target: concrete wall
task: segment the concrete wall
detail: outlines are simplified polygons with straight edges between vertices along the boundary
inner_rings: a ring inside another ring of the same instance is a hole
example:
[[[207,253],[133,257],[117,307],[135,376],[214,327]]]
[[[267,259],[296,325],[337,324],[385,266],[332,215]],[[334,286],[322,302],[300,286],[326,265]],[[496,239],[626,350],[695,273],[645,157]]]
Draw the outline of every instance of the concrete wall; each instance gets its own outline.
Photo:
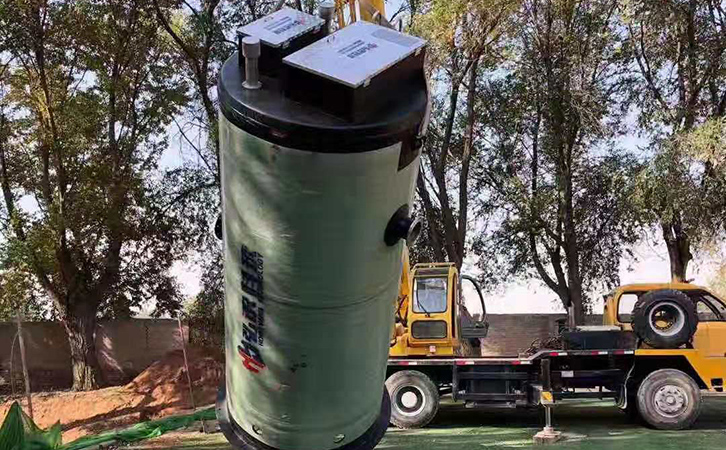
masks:
[[[103,373],[110,384],[124,384],[129,381],[160,357],[172,350],[180,348],[181,342],[176,320],[162,319],[130,319],[104,322],[100,322],[96,340],[97,350]],[[23,324],[27,360],[31,382],[31,387],[34,391],[69,388],[72,382],[69,344],[63,327],[58,322],[36,322]],[[13,340],[17,330],[16,324],[0,322],[0,394],[6,394],[11,391],[10,380],[11,352],[14,378],[16,389],[23,389],[21,360],[17,341],[12,351]],[[184,339],[188,342],[188,330],[185,326]]]

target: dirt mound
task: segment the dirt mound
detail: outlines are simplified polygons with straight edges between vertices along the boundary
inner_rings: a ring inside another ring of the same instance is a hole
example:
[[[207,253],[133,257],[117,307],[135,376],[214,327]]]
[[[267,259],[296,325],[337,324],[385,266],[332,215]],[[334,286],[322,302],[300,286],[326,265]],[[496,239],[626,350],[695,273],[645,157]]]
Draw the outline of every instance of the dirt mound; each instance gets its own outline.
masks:
[[[125,387],[129,391],[143,397],[142,404],[146,407],[142,411],[143,417],[154,418],[177,412],[182,409],[191,407],[187,377],[185,372],[183,352],[179,350],[168,353],[165,357],[150,366]],[[214,403],[218,387],[222,379],[224,367],[223,362],[216,356],[202,349],[190,348],[187,352],[188,364],[194,392],[194,401],[196,406]]]
[[[182,350],[177,350],[169,353],[151,365],[125,387],[141,394],[150,394],[159,387],[164,385],[181,386],[188,389],[188,383],[184,365],[184,356]],[[223,362],[216,356],[202,349],[190,348],[187,352],[190,376],[194,386],[212,386],[217,387],[223,375]]]
[[[33,394],[34,420],[43,429],[59,421],[63,424],[63,441],[68,442],[88,434],[94,434],[111,429],[123,427],[143,421],[190,411],[191,403],[182,350],[171,352],[150,366],[126,386],[111,387],[89,392],[62,392]],[[187,354],[194,395],[195,406],[200,407],[214,403],[218,387],[223,376],[224,364],[220,356],[211,351],[189,347]],[[12,402],[0,403],[0,421],[4,418]],[[18,399],[24,407],[25,401]]]

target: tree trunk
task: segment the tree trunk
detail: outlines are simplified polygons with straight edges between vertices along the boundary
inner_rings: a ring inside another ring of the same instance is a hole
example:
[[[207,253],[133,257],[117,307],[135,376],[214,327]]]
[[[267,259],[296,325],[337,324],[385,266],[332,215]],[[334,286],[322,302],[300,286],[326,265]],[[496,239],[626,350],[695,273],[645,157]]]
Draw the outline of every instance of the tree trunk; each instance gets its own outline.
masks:
[[[68,336],[71,355],[73,382],[72,390],[77,391],[87,391],[97,389],[101,386],[103,380],[96,352],[95,337],[97,322],[95,309],[84,305],[82,301],[71,302],[79,306],[73,311],[68,311],[63,321]]]
[[[571,307],[569,312],[572,316],[570,323],[575,326],[585,324],[585,313],[583,301],[582,290],[581,284],[578,284],[570,288]]]
[[[569,292],[571,304],[570,309],[571,316],[570,321],[570,326],[580,325],[584,324],[584,310],[582,290],[582,279],[579,266],[579,252],[577,240],[577,233],[574,216],[573,186],[573,182],[571,150],[567,151],[567,158],[562,171],[562,177],[564,186],[563,207],[564,245],[567,267],[567,284],[569,288]]]
[[[690,241],[688,237],[683,231],[678,217],[674,217],[672,221],[663,221],[661,224],[663,236],[669,255],[671,278],[672,282],[685,282],[688,266],[692,258],[690,247]]]

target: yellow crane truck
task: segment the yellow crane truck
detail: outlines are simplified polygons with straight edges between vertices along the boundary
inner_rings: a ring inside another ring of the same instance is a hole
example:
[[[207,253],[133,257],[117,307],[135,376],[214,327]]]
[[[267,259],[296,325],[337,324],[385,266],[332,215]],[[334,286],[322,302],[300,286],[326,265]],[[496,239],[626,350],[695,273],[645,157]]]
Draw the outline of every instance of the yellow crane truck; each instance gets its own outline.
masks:
[[[401,287],[396,307],[396,326],[392,334],[386,385],[392,401],[392,424],[402,428],[423,427],[436,416],[440,396],[450,393],[454,401],[473,407],[485,405],[517,406],[555,405],[565,399],[612,399],[627,412],[640,415],[648,424],[659,429],[683,429],[691,426],[698,417],[703,395],[723,392],[723,380],[726,375],[726,304],[706,288],[685,283],[641,284],[623,286],[606,295],[602,326],[581,327],[561,333],[558,345],[521,355],[482,357],[476,345],[487,333],[486,311],[482,295],[474,279],[460,274],[453,263],[419,264],[410,269],[405,259]],[[465,309],[462,298],[462,281],[472,282],[482,304],[482,316],[473,319]]]

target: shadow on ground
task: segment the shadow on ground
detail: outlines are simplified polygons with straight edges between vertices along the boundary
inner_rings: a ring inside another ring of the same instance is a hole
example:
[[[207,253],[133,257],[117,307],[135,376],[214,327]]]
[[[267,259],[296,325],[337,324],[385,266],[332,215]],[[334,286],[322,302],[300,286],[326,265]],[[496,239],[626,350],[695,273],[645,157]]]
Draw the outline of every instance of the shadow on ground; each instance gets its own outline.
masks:
[[[553,446],[564,449],[590,449],[595,450],[622,449],[626,446],[639,450],[655,450],[682,449],[688,447],[706,450],[726,448],[726,398],[720,399],[707,399],[701,416],[694,429],[683,431],[658,431],[628,422],[624,414],[610,404],[598,402],[574,405],[558,406],[554,414],[554,426],[565,433],[566,439]],[[452,405],[443,405],[437,417],[425,430],[402,430],[390,428],[377,449],[394,450],[412,449],[419,450],[443,450],[481,448],[487,449],[532,447],[532,436],[541,428],[543,421],[542,412],[538,410],[516,410],[502,409],[468,410]],[[206,435],[188,432],[171,434],[128,448],[140,450],[152,449],[169,450],[193,449],[206,450],[226,450],[230,448],[221,434]]]

